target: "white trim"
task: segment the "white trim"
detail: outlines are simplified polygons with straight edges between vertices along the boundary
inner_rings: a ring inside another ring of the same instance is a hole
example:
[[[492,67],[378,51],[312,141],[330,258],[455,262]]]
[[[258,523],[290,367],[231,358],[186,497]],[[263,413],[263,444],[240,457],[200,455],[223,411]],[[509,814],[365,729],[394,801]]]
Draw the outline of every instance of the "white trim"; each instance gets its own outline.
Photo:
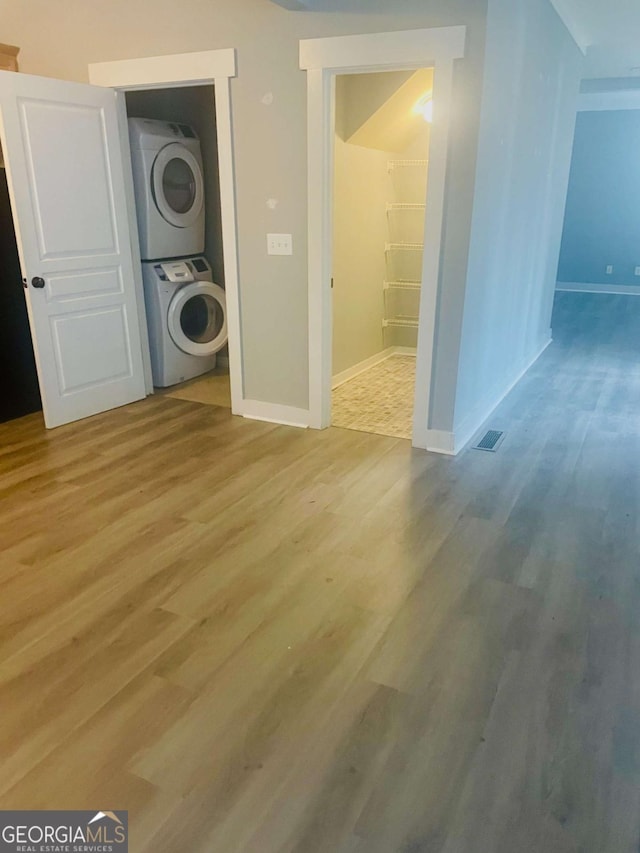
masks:
[[[426,449],[428,442],[428,436],[435,339],[444,219],[447,159],[449,144],[450,108],[453,92],[453,61],[442,63],[434,68],[433,87],[433,99],[437,107],[431,128],[427,176],[428,198],[424,225],[422,282],[419,307],[419,318],[417,344],[416,378],[414,393],[413,446]]]
[[[552,338],[548,337],[544,342],[534,356],[527,361],[504,391],[493,397],[489,394],[483,399],[465,419],[460,426],[454,429],[454,451],[457,455],[471,440],[477,434],[494,411],[506,397],[538,359],[552,342]]]
[[[242,349],[241,341],[234,160],[230,90],[229,78],[236,74],[236,49],[217,50],[89,64],[89,79],[92,84],[111,87],[121,91],[176,87],[191,85],[214,85],[220,190],[221,218],[225,279],[232,413],[242,414],[244,410]],[[128,148],[128,136],[125,123],[120,136],[127,134],[126,150]],[[127,190],[133,199],[133,182]],[[130,216],[130,221],[135,224],[136,218]],[[142,291],[141,274],[138,285]]]
[[[629,285],[631,286],[572,282],[557,282],[556,287],[556,291],[608,294],[624,295],[635,296],[640,295],[640,285]]]
[[[432,124],[428,171],[429,202],[425,219],[425,237],[417,355],[413,439],[414,446],[424,448],[428,446],[428,424],[444,212],[445,186],[453,76],[453,61],[464,56],[466,27],[439,28],[306,40],[300,41],[300,67],[307,70],[308,224],[309,384],[309,425],[316,428],[328,427],[331,419],[331,334],[332,203],[334,130],[335,124],[335,77],[340,72],[373,72],[381,70],[434,67],[433,98],[439,104],[436,119]]]
[[[332,390],[361,374],[372,367],[382,362],[395,355],[416,356],[416,349],[407,347],[391,346],[380,352],[332,376]]]
[[[309,425],[309,411],[307,410],[284,405],[274,404],[260,401],[244,399],[242,415],[245,418],[301,428],[307,428]]]
[[[431,452],[452,456],[456,456],[455,445],[455,438],[454,433],[447,431],[435,430],[429,429],[427,432],[427,445],[426,449]]]
[[[568,3],[567,0],[551,0],[552,5],[568,31],[583,55],[586,55],[588,48],[593,42],[584,29],[578,24],[573,7],[574,3]]]
[[[466,33],[466,27],[461,26],[411,30],[300,40],[300,68],[304,70],[338,69],[397,67],[408,68],[433,65],[439,62],[462,58],[464,54]]]
[[[88,64],[90,84],[125,90],[181,86],[186,85],[211,84],[216,78],[227,78],[237,76],[235,48],[139,58]]]
[[[228,78],[220,77],[215,80],[214,94],[216,118],[223,252],[227,319],[231,402],[233,413],[239,413],[244,402],[242,337],[241,332],[236,211],[234,155],[230,82]]]
[[[620,90],[605,92],[594,92],[582,93],[579,95],[577,108],[578,112],[591,111],[640,110],[640,89],[632,89],[630,90]]]

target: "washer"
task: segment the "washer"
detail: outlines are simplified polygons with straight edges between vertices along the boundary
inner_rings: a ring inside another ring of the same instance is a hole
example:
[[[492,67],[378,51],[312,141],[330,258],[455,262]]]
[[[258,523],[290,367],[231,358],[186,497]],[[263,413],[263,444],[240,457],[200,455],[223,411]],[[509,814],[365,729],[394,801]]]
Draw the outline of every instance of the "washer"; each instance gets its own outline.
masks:
[[[193,128],[184,124],[140,118],[130,118],[128,123],[141,254],[142,260],[182,257],[204,252],[205,236],[205,199],[202,158],[199,140]]]
[[[204,257],[194,257],[178,261],[144,262],[142,266],[153,379],[154,386],[167,387],[200,375],[214,368],[216,364],[216,354],[227,342],[226,302],[224,289],[212,282],[211,268]]]

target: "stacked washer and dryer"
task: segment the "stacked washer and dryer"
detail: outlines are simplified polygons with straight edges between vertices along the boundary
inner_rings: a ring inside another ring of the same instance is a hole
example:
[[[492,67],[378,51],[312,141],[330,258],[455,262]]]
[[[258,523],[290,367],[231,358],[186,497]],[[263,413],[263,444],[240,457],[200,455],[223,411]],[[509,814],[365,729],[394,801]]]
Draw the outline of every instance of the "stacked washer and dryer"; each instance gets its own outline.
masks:
[[[129,118],[129,129],[145,299],[154,386],[167,387],[206,373],[216,367],[216,354],[227,342],[225,290],[213,282],[211,267],[203,254],[205,245],[205,199],[202,158],[199,140],[192,127],[184,124],[140,118]]]

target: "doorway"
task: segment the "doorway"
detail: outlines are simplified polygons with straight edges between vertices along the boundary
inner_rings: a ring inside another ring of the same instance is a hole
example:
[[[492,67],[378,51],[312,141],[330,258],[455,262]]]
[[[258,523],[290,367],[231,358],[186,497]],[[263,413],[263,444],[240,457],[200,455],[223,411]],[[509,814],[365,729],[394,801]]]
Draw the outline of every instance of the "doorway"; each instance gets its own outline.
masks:
[[[210,400],[212,392],[218,405],[222,399],[230,402],[232,414],[247,415],[244,396],[239,303],[237,245],[231,107],[229,79],[236,75],[236,58],[234,48],[187,54],[180,54],[98,63],[88,66],[91,83],[114,88],[119,92],[123,145],[126,137],[127,108],[143,106],[145,94],[154,105],[160,100],[171,101],[171,90],[192,93],[187,97],[194,102],[209,97],[206,113],[212,120],[207,127],[205,117],[198,121],[207,148],[216,151],[217,169],[208,169],[207,181],[214,185],[216,201],[210,217],[205,251],[216,256],[213,274],[225,287],[228,336],[228,351],[222,352],[218,361],[223,371],[228,369],[227,387],[222,389],[182,388],[176,390],[176,394],[187,393],[199,402]],[[130,192],[130,205],[133,216],[134,200],[132,186]],[[139,280],[138,291],[142,295],[143,285]]]
[[[126,111],[131,135],[133,126],[140,127],[140,119],[148,120],[150,128],[175,127],[189,135],[189,145],[197,147],[202,162],[192,165],[198,172],[197,180],[188,164],[174,159],[169,161],[162,182],[176,198],[165,203],[173,205],[170,212],[184,207],[186,201],[193,202],[197,187],[202,186],[204,218],[204,246],[198,242],[198,259],[203,267],[210,266],[211,275],[204,271],[216,286],[225,288],[225,276],[220,197],[220,187],[214,85],[202,85],[125,91]],[[154,381],[157,391],[174,398],[231,408],[228,344],[211,355],[211,345],[219,336],[226,319],[222,306],[201,289],[196,289],[182,307],[177,329],[171,336],[171,341],[162,341],[166,317],[156,317],[153,296],[158,283],[147,268],[154,262],[143,261],[143,277]],[[182,347],[189,351],[185,354],[179,349],[175,365],[164,364],[183,337]],[[182,168],[169,175],[169,167],[175,163]],[[153,257],[164,248],[161,244],[150,251]],[[137,198],[138,215],[143,201]],[[154,324],[162,326],[163,331],[153,328]],[[194,253],[179,252],[180,256]],[[170,304],[166,313],[172,313]]]
[[[332,348],[332,307],[331,284],[333,261],[333,179],[336,79],[340,74],[362,74],[385,71],[408,71],[433,68],[433,121],[430,137],[428,170],[429,204],[426,210],[416,354],[416,367],[412,435],[412,445],[426,449],[431,442],[429,419],[443,229],[446,179],[454,61],[464,56],[466,27],[460,26],[304,40],[300,44],[300,66],[307,74],[308,125],[308,292],[309,314],[309,425],[323,429],[331,424]]]
[[[433,69],[341,75],[336,77],[333,218],[332,400],[332,425],[407,439],[412,438],[417,342],[422,274],[430,124],[432,117]]]

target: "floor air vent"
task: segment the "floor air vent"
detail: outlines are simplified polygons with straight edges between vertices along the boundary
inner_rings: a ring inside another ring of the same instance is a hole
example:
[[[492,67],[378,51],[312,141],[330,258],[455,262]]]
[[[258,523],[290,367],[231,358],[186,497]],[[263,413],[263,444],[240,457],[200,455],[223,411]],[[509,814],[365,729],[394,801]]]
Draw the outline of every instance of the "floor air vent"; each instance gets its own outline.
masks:
[[[488,430],[473,447],[475,449],[493,452],[497,450],[503,439],[504,435],[504,431],[492,430]]]

